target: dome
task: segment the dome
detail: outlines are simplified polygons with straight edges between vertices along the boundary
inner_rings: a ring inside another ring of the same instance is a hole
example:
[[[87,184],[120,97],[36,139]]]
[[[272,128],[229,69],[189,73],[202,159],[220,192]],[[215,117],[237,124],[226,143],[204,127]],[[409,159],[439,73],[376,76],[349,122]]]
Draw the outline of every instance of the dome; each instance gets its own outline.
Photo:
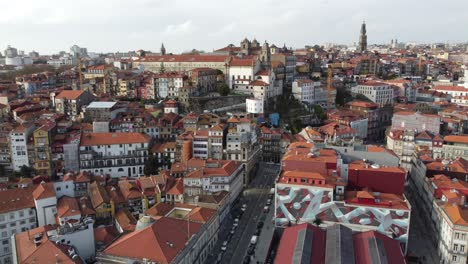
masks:
[[[135,230],[140,230],[145,228],[149,226],[155,222],[155,221],[152,217],[145,215],[146,216],[142,216],[137,222]]]

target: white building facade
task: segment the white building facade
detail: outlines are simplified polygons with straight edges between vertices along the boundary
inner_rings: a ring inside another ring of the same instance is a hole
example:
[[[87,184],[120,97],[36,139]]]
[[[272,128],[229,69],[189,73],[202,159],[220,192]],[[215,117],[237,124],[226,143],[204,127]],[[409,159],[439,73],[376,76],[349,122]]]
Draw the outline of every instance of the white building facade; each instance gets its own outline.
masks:
[[[27,141],[33,132],[35,127],[34,125],[26,126],[28,125],[23,125],[13,130],[10,134],[11,152],[11,158],[14,171],[19,171],[22,166],[30,166],[29,157],[28,159]]]
[[[108,174],[112,177],[134,177],[143,176],[145,163],[148,158],[148,150],[150,137],[140,133],[129,132],[127,133],[90,133],[82,135],[80,143],[79,155],[80,159],[80,171],[96,174]]]
[[[294,98],[301,102],[305,102],[312,105],[317,104],[323,107],[327,107],[326,106],[327,101],[326,94],[323,89],[321,82],[318,82],[310,80],[297,80],[292,83],[292,91]]]
[[[246,110],[248,113],[255,114],[263,114],[264,112],[264,101],[260,99],[252,98],[247,98],[246,101]]]
[[[375,82],[367,82],[369,83],[360,84],[352,88],[352,94],[356,95],[359,94],[366,96],[370,100],[375,103],[382,105],[393,104],[394,94],[394,89],[389,85],[383,83]]]

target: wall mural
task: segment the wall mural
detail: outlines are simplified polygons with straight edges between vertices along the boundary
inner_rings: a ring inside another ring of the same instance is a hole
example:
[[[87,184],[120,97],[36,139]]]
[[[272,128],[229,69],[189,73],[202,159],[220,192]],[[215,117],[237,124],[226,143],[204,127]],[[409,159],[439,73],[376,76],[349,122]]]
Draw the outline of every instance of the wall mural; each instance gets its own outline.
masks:
[[[406,244],[408,237],[408,227],[410,214],[410,210],[390,210],[385,208],[371,207],[357,207],[354,205],[347,205],[342,201],[333,201],[333,190],[319,189],[309,186],[290,186],[282,184],[277,184],[275,210],[276,222],[276,226],[284,226],[298,224],[306,222],[313,223],[316,218],[325,221],[354,225],[369,226],[369,229],[375,229],[382,233],[391,234],[394,238],[402,243]]]

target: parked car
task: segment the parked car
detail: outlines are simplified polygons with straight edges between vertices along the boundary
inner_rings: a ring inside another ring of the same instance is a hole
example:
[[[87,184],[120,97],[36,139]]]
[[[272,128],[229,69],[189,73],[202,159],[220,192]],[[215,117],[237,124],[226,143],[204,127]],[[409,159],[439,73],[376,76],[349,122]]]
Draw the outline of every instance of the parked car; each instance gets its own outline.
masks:
[[[265,213],[268,213],[269,211],[269,206],[265,206],[263,209],[264,214]]]
[[[226,241],[224,241],[221,247],[221,251],[226,251],[228,243],[227,239]]]
[[[261,232],[262,229],[256,229],[256,232],[255,230],[254,235],[259,236],[260,236]]]
[[[262,228],[264,224],[265,223],[261,221],[257,223],[257,228]]]
[[[223,253],[224,252],[220,252],[217,257],[217,261],[216,262],[217,264],[221,264]]]
[[[247,204],[243,204],[241,208],[241,211],[245,211],[247,207]]]
[[[249,255],[253,255],[255,251],[255,246],[250,246],[248,249],[247,254]]]
[[[245,256],[243,262],[243,264],[249,264],[251,260],[251,256]]]
[[[272,200],[271,199],[268,199],[266,204],[269,206],[270,204],[271,206]]]
[[[255,235],[253,236],[252,237],[250,243],[250,244],[255,245],[257,242],[258,238],[259,237]]]

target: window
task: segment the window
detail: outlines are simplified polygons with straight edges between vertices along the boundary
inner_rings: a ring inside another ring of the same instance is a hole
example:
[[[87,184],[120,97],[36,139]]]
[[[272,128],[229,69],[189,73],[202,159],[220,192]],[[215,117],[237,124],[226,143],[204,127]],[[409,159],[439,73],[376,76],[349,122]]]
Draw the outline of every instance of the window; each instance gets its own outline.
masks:
[[[455,233],[455,239],[459,239],[459,237],[460,233],[456,232]]]
[[[8,235],[6,231],[3,231],[2,233],[2,237],[7,237]]]
[[[15,218],[15,217],[14,213],[10,213],[10,218],[11,220]]]
[[[456,251],[458,251],[458,244],[454,244],[453,246],[453,250]]]
[[[4,253],[9,253],[9,247],[4,247]]]
[[[461,237],[462,240],[466,240],[466,234],[462,234]]]
[[[10,240],[3,240],[2,243],[2,245],[8,245],[9,241]]]
[[[465,250],[465,246],[464,245],[460,245],[460,252],[464,252]]]
[[[452,261],[455,262],[457,262],[457,256],[455,255],[452,256]]]
[[[61,187],[57,187],[56,189],[57,191],[61,191]]]

